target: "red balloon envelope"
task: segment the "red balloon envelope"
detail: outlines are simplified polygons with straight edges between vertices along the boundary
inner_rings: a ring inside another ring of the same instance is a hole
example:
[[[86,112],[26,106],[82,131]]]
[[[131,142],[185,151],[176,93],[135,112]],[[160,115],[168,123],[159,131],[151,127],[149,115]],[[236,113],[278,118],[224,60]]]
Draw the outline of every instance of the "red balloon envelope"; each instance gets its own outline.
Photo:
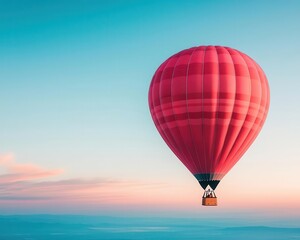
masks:
[[[242,156],[258,135],[264,123],[268,112],[270,95],[267,78],[259,65],[247,55],[237,50],[228,47],[216,46],[200,46],[184,50],[172,56],[162,63],[153,76],[149,91],[149,105],[152,117],[156,127],[164,140],[173,152],[196,178],[204,189],[209,186],[214,190],[220,181]]]

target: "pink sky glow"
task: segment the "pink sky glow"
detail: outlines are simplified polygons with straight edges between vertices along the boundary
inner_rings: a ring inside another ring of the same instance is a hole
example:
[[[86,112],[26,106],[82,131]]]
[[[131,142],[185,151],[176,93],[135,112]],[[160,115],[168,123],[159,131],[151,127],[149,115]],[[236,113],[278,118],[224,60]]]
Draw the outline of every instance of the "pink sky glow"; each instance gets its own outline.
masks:
[[[201,201],[202,191],[197,184],[184,184],[180,185],[160,182],[145,182],[130,180],[118,179],[96,178],[91,179],[75,178],[55,180],[55,177],[62,177],[64,172],[63,169],[47,169],[33,164],[25,163],[19,164],[12,153],[0,156],[0,166],[3,173],[0,177],[0,200],[2,212],[28,212],[32,211],[43,212],[68,212],[103,213],[111,211],[151,212],[156,211],[162,213],[166,211],[178,212],[195,214],[196,213],[206,213],[208,209],[201,207]],[[230,210],[237,211],[240,209],[245,209],[256,212],[262,210],[269,214],[285,214],[300,215],[299,208],[299,196],[292,198],[284,195],[278,196],[275,193],[269,192],[258,195],[246,191],[237,193],[230,189],[226,189],[221,186],[218,192],[220,206],[218,207],[218,211],[222,212]],[[53,181],[48,179],[53,177]]]

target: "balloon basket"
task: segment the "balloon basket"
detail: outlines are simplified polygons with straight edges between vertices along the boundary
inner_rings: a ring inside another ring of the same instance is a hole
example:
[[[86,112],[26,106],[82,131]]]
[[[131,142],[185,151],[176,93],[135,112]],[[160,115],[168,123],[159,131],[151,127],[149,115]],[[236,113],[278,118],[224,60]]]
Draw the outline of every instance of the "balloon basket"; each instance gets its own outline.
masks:
[[[217,206],[217,198],[214,192],[215,191],[213,191],[209,189],[210,190],[205,191],[202,198],[202,205],[205,206]]]
[[[217,206],[217,197],[203,197],[202,200],[202,205],[205,206]]]

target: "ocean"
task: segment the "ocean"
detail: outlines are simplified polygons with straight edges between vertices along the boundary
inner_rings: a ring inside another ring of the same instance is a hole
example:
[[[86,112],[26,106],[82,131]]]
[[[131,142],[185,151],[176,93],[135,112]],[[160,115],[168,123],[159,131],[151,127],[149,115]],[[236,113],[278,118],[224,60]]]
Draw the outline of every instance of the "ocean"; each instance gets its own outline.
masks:
[[[2,215],[0,218],[0,240],[7,240],[79,240],[161,240],[165,239],[184,240],[199,240],[203,239],[208,240],[280,240],[295,240],[300,239],[300,227],[294,227],[297,225],[296,220],[291,220],[291,228],[288,223],[282,224],[284,227],[280,226],[280,219],[273,219],[262,221],[239,219],[224,218],[220,219],[190,218],[168,218],[117,217],[95,216],[65,215]]]

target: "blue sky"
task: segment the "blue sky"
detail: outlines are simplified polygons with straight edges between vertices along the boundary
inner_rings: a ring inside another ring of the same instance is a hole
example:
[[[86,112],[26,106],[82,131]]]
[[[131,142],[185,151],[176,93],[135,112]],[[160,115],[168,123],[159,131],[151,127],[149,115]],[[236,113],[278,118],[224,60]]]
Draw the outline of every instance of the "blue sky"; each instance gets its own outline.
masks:
[[[187,203],[197,204],[202,193],[197,183],[166,146],[154,127],[148,110],[147,95],[150,80],[157,67],[169,56],[183,49],[198,45],[223,45],[238,49],[255,59],[262,67],[268,76],[271,92],[271,104],[269,116],[262,132],[252,147],[237,166],[224,179],[218,189],[220,195],[225,194],[225,210],[231,207],[229,202],[232,189],[240,189],[240,194],[250,199],[255,191],[261,192],[265,199],[274,198],[276,206],[282,206],[281,211],[285,213],[286,207],[299,209],[300,194],[298,170],[300,166],[298,141],[300,136],[299,91],[298,69],[300,62],[300,30],[300,1],[112,1],[0,1],[0,109],[1,117],[0,152],[2,156],[10,156],[7,164],[0,170],[5,174],[15,174],[15,168],[29,164],[45,169],[55,169],[43,178],[27,178],[23,181],[52,181],[63,181],[67,179],[101,179],[142,184],[155,184],[149,194],[156,194],[162,190],[165,199],[178,197],[178,193],[186,192],[193,200],[182,199],[174,202],[174,209]],[[283,191],[298,192],[291,202],[276,198]],[[7,194],[14,201],[20,197],[11,189]],[[46,212],[52,211],[47,204],[41,204],[39,211]],[[266,199],[254,204],[266,204]],[[95,208],[101,209],[102,205],[96,203]],[[248,205],[242,204],[241,208],[246,209]],[[33,209],[30,204],[24,208]],[[172,195],[165,194],[170,189]],[[158,191],[156,184],[161,184]],[[6,201],[8,205],[14,202]],[[151,202],[147,206],[152,207]]]

